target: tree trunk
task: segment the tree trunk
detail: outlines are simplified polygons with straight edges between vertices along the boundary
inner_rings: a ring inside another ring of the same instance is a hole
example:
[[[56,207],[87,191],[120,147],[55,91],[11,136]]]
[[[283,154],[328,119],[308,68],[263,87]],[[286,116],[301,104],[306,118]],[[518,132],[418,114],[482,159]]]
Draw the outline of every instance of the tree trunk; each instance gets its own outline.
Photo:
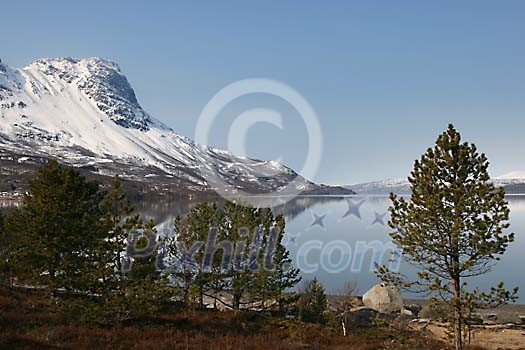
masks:
[[[240,309],[241,294],[234,293],[233,298],[233,308],[237,310]]]
[[[199,306],[201,310],[204,309],[204,288],[201,284],[199,287]]]
[[[190,283],[188,275],[186,272],[186,270],[184,270],[183,273],[184,282],[183,293],[183,301],[185,306],[188,307],[189,305],[189,295]]]
[[[454,310],[454,319],[453,323],[454,335],[454,345],[456,350],[463,350],[462,337],[462,313],[461,308],[462,310],[461,299],[461,291],[460,278],[456,277],[452,279],[452,284],[454,296],[454,304],[453,302]]]

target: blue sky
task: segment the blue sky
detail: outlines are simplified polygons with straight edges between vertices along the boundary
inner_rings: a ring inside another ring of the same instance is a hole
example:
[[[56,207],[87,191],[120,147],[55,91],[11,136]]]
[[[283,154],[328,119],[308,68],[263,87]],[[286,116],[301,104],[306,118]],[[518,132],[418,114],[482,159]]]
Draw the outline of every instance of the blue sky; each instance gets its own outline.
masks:
[[[103,57],[117,61],[135,89],[138,99],[146,110],[184,135],[193,137],[200,112],[213,95],[229,84],[242,79],[258,77],[280,80],[295,88],[313,105],[320,120],[324,137],[322,162],[315,180],[335,184],[352,183],[407,176],[413,163],[451,122],[490,158],[494,176],[525,168],[525,1],[441,1],[432,3],[419,1],[340,1],[324,2],[302,1],[187,1],[106,1],[11,1],[2,3],[0,27],[2,38],[0,58],[11,66],[20,67],[40,57]],[[272,108],[280,111],[284,119],[284,130],[262,123],[251,128],[246,147],[250,156],[268,159],[282,158],[285,164],[300,170],[305,160],[308,143],[304,123],[296,111],[279,98],[254,93],[234,101],[220,114],[214,125],[212,141],[213,146],[226,147],[229,127],[239,114],[250,108]]]

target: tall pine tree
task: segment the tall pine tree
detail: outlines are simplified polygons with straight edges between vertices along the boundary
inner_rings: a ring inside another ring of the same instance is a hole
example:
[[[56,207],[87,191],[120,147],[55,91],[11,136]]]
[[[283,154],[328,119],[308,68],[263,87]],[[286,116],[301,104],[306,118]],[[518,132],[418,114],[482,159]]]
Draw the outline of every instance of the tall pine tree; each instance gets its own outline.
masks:
[[[495,305],[515,299],[517,289],[512,292],[506,291],[501,284],[492,288],[490,292],[485,293],[467,288],[466,279],[487,273],[514,239],[514,234],[503,232],[508,228],[509,211],[503,189],[495,187],[490,181],[488,170],[489,162],[484,154],[479,154],[475,145],[462,142],[460,135],[451,124],[447,131],[440,135],[434,148],[430,148],[416,163],[409,179],[412,191],[410,200],[391,194],[392,205],[390,209],[391,217],[389,224],[395,231],[391,233],[392,240],[399,246],[402,258],[419,269],[417,281],[409,281],[402,274],[390,271],[384,265],[378,269],[378,274],[383,280],[405,288],[432,293],[433,300],[440,300],[448,304],[454,311],[453,322],[455,349],[462,349],[462,331],[465,315],[474,308],[486,305]]]

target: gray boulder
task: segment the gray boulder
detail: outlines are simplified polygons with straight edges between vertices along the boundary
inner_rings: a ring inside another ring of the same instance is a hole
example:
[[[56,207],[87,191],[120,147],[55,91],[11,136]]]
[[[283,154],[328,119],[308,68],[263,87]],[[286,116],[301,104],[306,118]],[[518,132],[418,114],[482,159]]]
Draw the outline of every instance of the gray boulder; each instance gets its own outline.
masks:
[[[417,304],[407,304],[409,305],[404,305],[404,310],[406,310],[410,311],[413,315],[417,317],[422,309],[422,306]]]
[[[348,327],[371,327],[375,325],[375,320],[378,316],[378,312],[370,308],[364,307],[356,307],[347,312],[343,316],[345,325]]]
[[[400,294],[396,287],[388,286],[382,283],[374,286],[368,291],[363,295],[363,304],[367,307],[371,309],[375,310],[381,313],[389,313],[400,312],[403,308],[404,304]]]

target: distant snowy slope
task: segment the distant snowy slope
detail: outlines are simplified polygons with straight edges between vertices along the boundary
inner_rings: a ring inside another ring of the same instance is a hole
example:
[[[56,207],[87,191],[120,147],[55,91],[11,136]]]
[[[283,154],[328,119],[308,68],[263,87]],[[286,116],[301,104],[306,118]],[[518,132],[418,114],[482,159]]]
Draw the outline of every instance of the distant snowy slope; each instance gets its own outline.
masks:
[[[20,69],[13,69],[0,62],[0,157],[7,159],[17,154],[25,158],[33,156],[55,158],[72,165],[88,167],[102,174],[109,174],[116,171],[125,173],[139,180],[160,175],[170,178],[183,179],[186,184],[205,187],[209,185],[202,176],[202,171],[218,172],[223,180],[239,188],[264,192],[281,188],[298,175],[294,171],[276,162],[237,157],[228,152],[197,144],[188,138],[178,135],[171,129],[149,115],[140,105],[131,86],[115,62],[96,58],[82,59],[60,58],[56,59],[42,59]],[[301,178],[300,186],[306,193],[329,189]],[[334,190],[345,192],[341,187]]]
[[[504,187],[509,194],[525,194],[525,171],[515,171],[508,173],[498,177],[494,177],[493,180],[496,185]]]
[[[508,173],[501,176],[495,177],[492,179],[496,182],[505,183],[525,183],[525,171],[514,171],[509,173]]]
[[[393,193],[401,195],[406,195],[411,193],[410,184],[408,179],[392,179],[344,186],[359,194],[376,195],[387,195],[393,192]],[[509,194],[525,194],[525,171],[516,171],[497,177],[492,177],[492,182],[497,186],[504,187]]]
[[[344,186],[350,189],[359,194],[376,195],[388,195],[392,192],[398,194],[410,194],[410,184],[407,179],[389,179],[381,181],[377,181],[352,185]]]

